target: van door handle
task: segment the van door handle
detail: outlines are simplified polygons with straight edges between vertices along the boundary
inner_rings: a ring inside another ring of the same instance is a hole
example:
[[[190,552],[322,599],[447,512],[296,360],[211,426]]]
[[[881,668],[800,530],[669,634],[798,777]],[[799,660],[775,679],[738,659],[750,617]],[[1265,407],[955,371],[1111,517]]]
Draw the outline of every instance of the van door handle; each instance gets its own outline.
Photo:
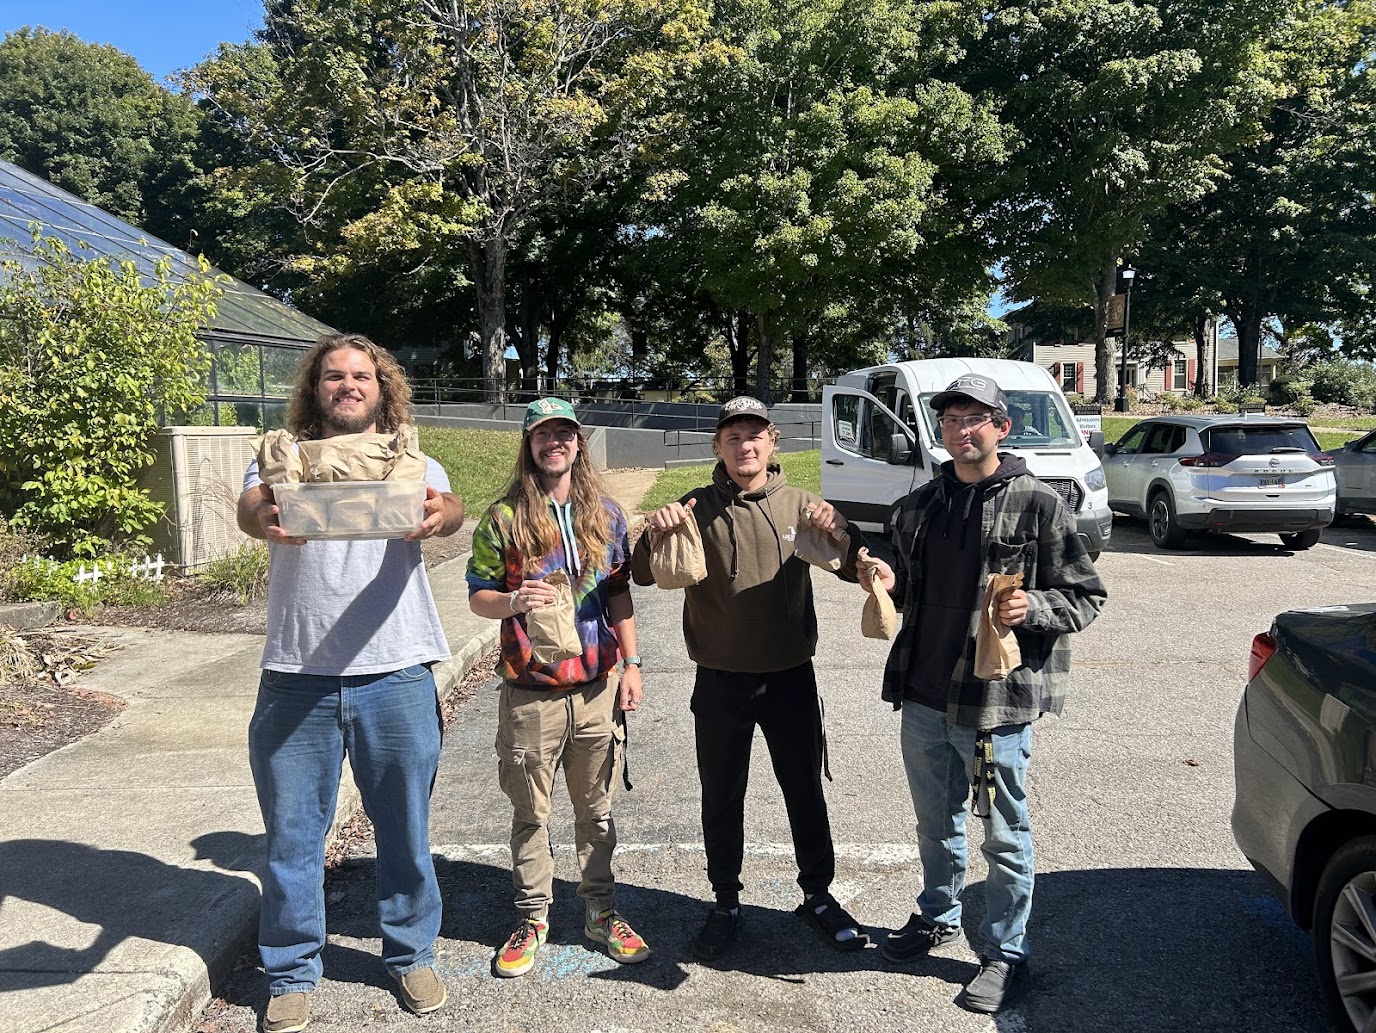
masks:
[[[845,465],[844,461],[834,460],[826,460],[826,465],[839,466]]]

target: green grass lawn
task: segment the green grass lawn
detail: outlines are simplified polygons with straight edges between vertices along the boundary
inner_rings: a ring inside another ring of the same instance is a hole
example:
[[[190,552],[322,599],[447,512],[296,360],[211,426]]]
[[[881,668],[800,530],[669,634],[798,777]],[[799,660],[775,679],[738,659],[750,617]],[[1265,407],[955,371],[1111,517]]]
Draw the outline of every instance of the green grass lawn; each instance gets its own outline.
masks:
[[[710,483],[714,462],[672,468],[663,471],[640,505],[641,511],[651,511],[677,499],[692,489]],[[789,484],[820,495],[820,451],[812,451],[781,453],[778,458]]]
[[[419,432],[421,450],[445,467],[454,491],[463,499],[468,516],[478,516],[508,488],[522,437],[518,431],[496,431],[459,428],[440,428],[421,426]]]

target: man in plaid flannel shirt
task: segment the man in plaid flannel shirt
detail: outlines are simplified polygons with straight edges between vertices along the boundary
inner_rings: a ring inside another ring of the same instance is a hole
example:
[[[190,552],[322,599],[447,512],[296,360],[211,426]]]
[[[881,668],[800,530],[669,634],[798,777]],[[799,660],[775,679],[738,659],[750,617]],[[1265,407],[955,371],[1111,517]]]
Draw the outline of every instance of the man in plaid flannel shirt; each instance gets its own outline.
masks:
[[[980,1013],[996,1013],[1025,989],[1030,977],[1026,929],[1033,893],[1034,859],[1025,785],[1031,754],[1031,723],[1044,713],[1060,714],[1069,673],[1069,635],[1093,622],[1108,595],[1059,495],[1029,473],[1021,458],[997,450],[1012,428],[1006,396],[990,377],[966,373],[930,401],[952,462],[903,502],[893,527],[894,568],[881,564],[876,575],[905,614],[884,674],[883,698],[902,710],[902,752],[916,815],[924,884],[909,922],[888,937],[881,951],[890,961],[909,962],[961,939],[961,900],[967,868],[966,801],[974,785],[973,810],[985,823],[984,852],[988,865],[981,969],[958,999],[962,1006]],[[1004,679],[989,681],[974,677],[975,644],[984,585],[990,573],[1020,573],[1023,587],[1005,592],[998,604],[999,621],[1014,629],[1022,663]]]

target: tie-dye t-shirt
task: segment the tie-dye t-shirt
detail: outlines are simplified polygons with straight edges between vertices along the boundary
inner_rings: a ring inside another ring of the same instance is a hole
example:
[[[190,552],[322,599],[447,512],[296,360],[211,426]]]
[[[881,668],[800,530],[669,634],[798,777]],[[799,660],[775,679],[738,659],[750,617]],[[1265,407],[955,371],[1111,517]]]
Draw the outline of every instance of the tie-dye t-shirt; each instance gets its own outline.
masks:
[[[475,529],[466,576],[470,595],[487,588],[507,593],[517,590],[524,579],[538,579],[560,568],[566,571],[572,587],[577,631],[584,648],[583,654],[551,665],[533,661],[523,613],[501,620],[499,675],[510,681],[532,687],[562,688],[606,678],[616,664],[619,645],[606,617],[608,599],[614,594],[629,591],[629,542],[626,518],[616,503],[605,501],[612,518],[612,535],[603,564],[594,565],[573,539],[571,503],[560,505],[548,500],[552,516],[561,532],[561,543],[529,573],[524,573],[524,565],[511,540],[512,506],[504,500],[491,505]]]

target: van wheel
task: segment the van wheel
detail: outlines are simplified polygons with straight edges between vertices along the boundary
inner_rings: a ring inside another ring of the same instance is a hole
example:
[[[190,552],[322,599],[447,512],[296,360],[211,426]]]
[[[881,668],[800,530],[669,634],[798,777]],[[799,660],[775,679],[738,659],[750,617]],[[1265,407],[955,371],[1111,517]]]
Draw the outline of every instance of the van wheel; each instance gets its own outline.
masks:
[[[1148,517],[1149,532],[1154,543],[1158,548],[1172,550],[1181,548],[1185,541],[1187,532],[1179,526],[1170,497],[1165,491],[1158,491],[1152,498],[1149,508]]]
[[[1283,533],[1279,535],[1282,545],[1287,549],[1294,551],[1301,551],[1309,549],[1319,541],[1321,534],[1321,529],[1316,528],[1305,531],[1294,533]]]

